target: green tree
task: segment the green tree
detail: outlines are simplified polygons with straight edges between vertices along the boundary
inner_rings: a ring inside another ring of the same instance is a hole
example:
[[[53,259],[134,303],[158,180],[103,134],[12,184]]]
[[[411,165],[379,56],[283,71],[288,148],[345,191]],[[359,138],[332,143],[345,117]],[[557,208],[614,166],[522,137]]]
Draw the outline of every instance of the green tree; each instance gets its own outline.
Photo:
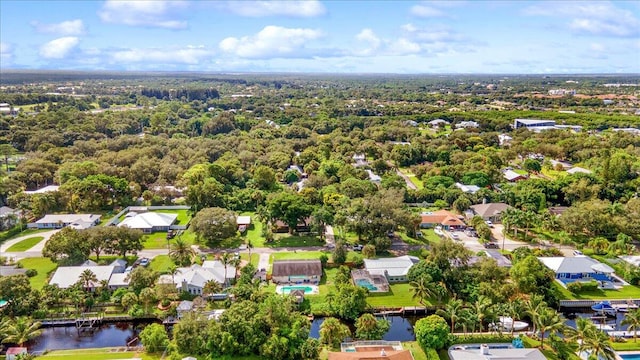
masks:
[[[17,317],[12,320],[8,320],[3,331],[5,335],[1,343],[13,343],[22,346],[28,341],[39,336],[43,332],[40,329],[42,323],[33,320],[27,317]]]
[[[52,235],[43,248],[43,255],[51,259],[52,261],[70,265],[78,264],[88,259],[90,252],[90,247],[84,236],[78,231],[70,227],[66,227]]]
[[[368,259],[371,259],[376,257],[376,248],[375,246],[371,244],[368,244],[363,247],[361,252],[364,257]]]
[[[169,252],[169,257],[176,263],[183,266],[187,266],[191,264],[192,260],[196,253],[187,242],[180,238],[177,238],[174,242],[173,246]]]
[[[328,345],[330,348],[335,349],[339,347],[341,342],[346,338],[351,336],[351,332],[347,326],[343,324],[336,318],[329,317],[324,319],[323,323],[321,324],[319,332],[320,336],[320,343],[323,344]]]
[[[82,285],[85,290],[88,291],[93,287],[96,287],[98,282],[98,278],[97,278],[96,274],[89,269],[85,269],[80,275],[78,280]]]
[[[637,331],[640,330],[640,309],[635,309],[628,312],[625,317],[621,322],[621,325],[627,325],[627,331],[633,331],[633,338],[635,343],[637,340]]]
[[[345,263],[347,258],[347,252],[345,248],[343,243],[340,241],[338,241],[332,253],[332,259],[334,264],[336,264],[341,265]]]
[[[537,326],[540,332],[540,347],[544,349],[544,337],[545,332],[549,332],[550,334],[554,334],[558,332],[563,332],[565,325],[564,320],[556,310],[549,308],[544,308],[538,316],[537,321]]]
[[[431,315],[417,321],[414,327],[414,332],[416,336],[416,339],[423,349],[432,349],[439,350],[444,348],[448,345],[450,332],[449,327],[445,319],[437,315]]]
[[[436,314],[441,316],[449,321],[451,325],[451,332],[454,333],[456,326],[456,322],[460,319],[463,308],[464,310],[464,305],[462,301],[463,300],[456,299],[449,301],[446,305],[444,310],[438,310]]]
[[[141,332],[139,336],[141,342],[145,348],[145,351],[151,353],[159,352],[166,348],[169,344],[169,340],[167,332],[165,328],[162,324],[150,324],[145,327]]]
[[[149,307],[152,303],[156,301],[156,294],[155,292],[152,288],[148,287],[142,289],[138,297],[139,301],[142,302],[142,303],[144,307],[145,313],[149,313]]]
[[[215,246],[221,242],[237,235],[237,215],[235,212],[227,210],[223,208],[214,207],[200,210],[192,219],[190,225],[191,229],[195,232],[199,239],[204,239],[208,245]]]
[[[358,318],[355,323],[356,329],[356,338],[364,340],[378,340],[382,338],[390,328],[390,324],[387,320],[383,319],[378,319],[373,315],[369,313],[365,313]]]
[[[266,166],[258,166],[254,171],[253,176],[253,180],[257,188],[263,190],[270,190],[275,188],[277,181],[275,173],[272,169]]]
[[[266,208],[271,221],[281,220],[288,225],[290,233],[294,231],[298,224],[302,222],[306,224],[306,220],[313,211],[313,207],[307,203],[305,199],[297,193],[286,191],[282,191],[268,196],[266,203]]]

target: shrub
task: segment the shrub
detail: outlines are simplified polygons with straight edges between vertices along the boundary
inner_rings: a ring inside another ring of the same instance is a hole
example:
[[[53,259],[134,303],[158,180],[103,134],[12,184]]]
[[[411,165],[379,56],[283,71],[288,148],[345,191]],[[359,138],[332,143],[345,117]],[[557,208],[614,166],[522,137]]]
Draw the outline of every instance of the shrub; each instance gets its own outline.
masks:
[[[37,275],[38,273],[36,269],[28,269],[25,274],[28,277],[33,277]]]
[[[423,349],[431,348],[436,350],[445,348],[449,343],[450,329],[448,324],[445,319],[437,315],[432,315],[418,320],[415,325],[414,328],[416,339]]]
[[[579,282],[573,282],[566,285],[568,291],[572,293],[572,294],[576,294],[580,292],[582,289],[582,284]]]

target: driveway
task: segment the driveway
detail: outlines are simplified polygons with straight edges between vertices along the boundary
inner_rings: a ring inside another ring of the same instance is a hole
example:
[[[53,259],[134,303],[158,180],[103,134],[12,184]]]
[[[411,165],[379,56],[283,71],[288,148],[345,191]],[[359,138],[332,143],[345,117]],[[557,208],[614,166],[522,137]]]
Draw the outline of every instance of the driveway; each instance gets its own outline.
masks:
[[[18,237],[14,239],[7,241],[0,245],[0,253],[4,256],[18,260],[29,257],[38,257],[42,256],[42,250],[49,238],[60,230],[56,228],[56,230],[47,231]],[[35,237],[43,237],[43,240],[36,244],[31,248],[25,251],[21,252],[7,252],[7,248],[8,249],[15,244],[23,240]]]

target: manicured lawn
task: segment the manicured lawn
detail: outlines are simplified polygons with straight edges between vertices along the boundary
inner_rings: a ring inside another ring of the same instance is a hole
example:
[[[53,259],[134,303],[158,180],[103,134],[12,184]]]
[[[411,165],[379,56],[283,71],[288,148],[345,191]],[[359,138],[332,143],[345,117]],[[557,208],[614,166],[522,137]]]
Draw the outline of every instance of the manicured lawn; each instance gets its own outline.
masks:
[[[29,250],[31,248],[37,244],[45,238],[41,236],[34,236],[36,237],[31,237],[23,240],[13,245],[7,249],[7,252],[20,252]]]
[[[245,241],[250,240],[253,247],[265,247],[265,240],[263,236],[262,237],[262,232],[263,224],[256,218],[255,213],[251,212],[245,212],[240,215],[251,216],[251,223],[246,232],[241,235],[241,238]]]
[[[114,351],[118,348],[96,348],[94,349],[66,350],[59,350],[51,351],[44,355],[37,357],[49,360],[67,360],[71,359],[78,360],[102,360],[123,359],[140,358],[143,360],[160,360],[162,354],[149,354],[142,352],[138,352],[126,351],[128,352]]]
[[[326,243],[317,236],[298,236],[286,234],[275,234],[273,242],[269,242],[264,244],[264,246],[273,248],[274,247],[299,247],[318,246],[322,246]]]
[[[598,300],[631,299],[640,298],[640,287],[631,285],[625,286],[618,290],[598,290],[586,292],[582,292],[578,294],[573,294],[556,282],[553,283],[560,292],[563,299],[572,300]]]
[[[392,307],[415,306],[424,306],[416,299],[412,299],[413,293],[409,284],[407,283],[401,284],[391,284],[389,293],[370,293],[367,302],[370,305],[376,307]],[[426,306],[431,304],[427,301],[425,301]]]
[[[322,254],[326,254],[331,262],[332,256],[330,251],[301,251],[297,252],[294,251],[290,252],[283,252],[275,253],[271,255],[271,263],[274,260],[292,260],[299,259],[303,260],[312,259],[319,259]],[[347,261],[353,261],[360,254],[356,252],[350,251],[347,254]]]
[[[44,232],[50,231],[53,229],[25,229],[25,230],[13,236],[2,241],[1,242],[7,241],[21,237],[25,236],[38,234]]]
[[[142,239],[143,249],[158,249],[167,248],[167,240],[166,238],[167,232],[157,232],[155,233],[147,234],[143,235]]]
[[[34,269],[37,271],[37,275],[30,278],[30,283],[33,288],[37,289],[41,289],[47,282],[48,278],[48,274],[57,268],[57,264],[52,262],[49,258],[45,258],[28,258],[20,260],[19,263],[26,269]]]
[[[557,355],[554,350],[550,349],[547,342],[545,340],[545,349],[541,349],[542,352],[548,360],[558,360]],[[535,347],[539,349],[540,343],[539,341],[526,336],[522,336],[523,343],[526,348],[531,348]],[[570,354],[568,360],[581,360],[578,356],[574,354]]]
[[[259,262],[260,254],[251,252],[251,256],[250,263],[257,267],[257,266]],[[249,254],[247,253],[241,253],[240,256],[242,261],[249,261]]]
[[[187,225],[191,219],[191,214],[190,210],[154,210],[154,212],[165,213],[177,214],[178,216],[176,222],[177,220],[177,225]]]
[[[412,341],[408,342],[402,342],[403,347],[405,350],[409,350],[413,354],[414,360],[437,360],[437,353],[435,350],[429,349],[430,354],[428,358],[426,353],[416,341]]]
[[[640,350],[640,341],[635,341],[632,339],[627,339],[627,341],[625,342],[612,342],[612,346],[614,350],[619,351],[636,351]]]
[[[152,259],[150,263],[149,268],[156,271],[160,273],[167,273],[170,267],[175,265],[174,263],[168,255],[158,255]]]

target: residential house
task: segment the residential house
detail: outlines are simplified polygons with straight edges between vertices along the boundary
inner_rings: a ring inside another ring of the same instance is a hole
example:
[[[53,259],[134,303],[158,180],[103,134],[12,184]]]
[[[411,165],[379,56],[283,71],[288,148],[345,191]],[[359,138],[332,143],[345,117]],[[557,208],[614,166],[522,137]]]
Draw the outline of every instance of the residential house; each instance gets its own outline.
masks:
[[[549,213],[553,215],[558,216],[562,215],[563,213],[569,209],[569,207],[563,206],[556,206],[554,207],[550,207],[547,209]]]
[[[503,176],[507,181],[512,182],[516,182],[518,181],[527,179],[527,176],[518,173],[512,170],[504,170],[503,172]]]
[[[176,308],[177,316],[178,319],[182,318],[184,315],[194,310],[194,305],[193,301],[185,300],[184,300],[180,302]]]
[[[448,352],[450,360],[536,360],[545,360],[546,358],[540,350],[536,348],[515,348],[511,346],[504,346],[512,344],[483,344],[479,345],[457,345],[450,347]]]
[[[250,226],[251,224],[251,217],[247,215],[245,216],[237,216],[237,222],[238,230],[242,233],[247,230]]]
[[[129,284],[129,277],[130,273],[122,272],[123,273],[118,273],[114,272],[109,279],[108,284],[108,288],[111,290],[116,290],[120,288],[128,288]]]
[[[592,172],[593,171],[584,168],[578,167],[574,167],[566,171],[567,173],[572,174],[582,173],[587,174],[591,174]]]
[[[98,214],[48,214],[34,223],[27,224],[29,228],[48,229],[59,229],[68,226],[78,229],[84,229],[92,227],[100,223],[101,215]]]
[[[555,278],[564,286],[571,282],[582,281],[587,281],[595,280],[599,282],[605,287],[611,287],[616,280],[613,276],[614,270],[607,265],[587,256],[582,255],[571,257],[537,257],[541,262],[555,273]]]
[[[549,161],[551,165],[554,169],[559,168],[560,168],[563,170],[567,170],[572,168],[574,166],[570,162],[562,160],[553,160],[553,159]]]
[[[458,123],[454,126],[458,129],[475,128],[479,128],[480,124],[475,121],[463,121]]]
[[[457,182],[456,181],[455,186],[465,193],[474,194],[481,189],[479,187],[475,185],[467,185]]]
[[[366,159],[366,155],[364,154],[354,154],[352,157],[352,158],[354,162],[352,165],[355,167],[363,167],[368,165],[368,161]]]
[[[428,125],[433,128],[438,128],[438,127],[447,125],[449,123],[445,120],[441,119],[435,119],[433,120],[428,122]]]
[[[514,119],[513,129],[524,128],[534,128],[551,127],[555,127],[556,121],[551,120],[531,119]]]
[[[30,191],[24,191],[25,194],[30,194],[28,195],[35,194],[41,194],[51,192],[56,192],[58,191],[60,186],[54,185],[49,185],[39,189]]]
[[[398,282],[404,282],[408,281],[407,277],[409,270],[414,265],[420,261],[419,258],[412,256],[407,255],[393,258],[367,259],[364,260],[365,269],[372,275],[384,275],[387,279],[389,283]]]
[[[506,255],[501,254],[499,250],[492,249],[483,250],[486,256],[471,256],[467,264],[472,265],[478,262],[484,258],[493,258],[496,262],[497,266],[502,267],[508,268],[512,267],[512,263],[510,259],[505,256]]]
[[[96,275],[97,281],[93,281],[89,283],[88,290],[93,291],[102,286],[101,282],[105,281],[108,283],[113,273],[114,267],[112,266],[89,266],[84,265],[80,266],[76,266],[58,267],[48,283],[51,285],[58,285],[59,288],[65,289],[70,287],[77,283],[80,279],[82,274],[85,270],[89,270]]]
[[[486,221],[490,221],[496,223],[501,222],[502,214],[507,209],[512,208],[508,204],[502,203],[485,203],[481,204],[477,204],[470,207],[474,214],[481,217]]]
[[[174,284],[179,291],[187,292],[193,295],[203,295],[203,291],[205,284],[209,281],[215,281],[221,284],[228,284],[234,280],[236,276],[236,268],[230,265],[226,265],[226,275],[225,272],[225,265],[217,260],[211,261],[204,261],[202,265],[195,264],[189,267],[179,267],[174,275],[169,274],[161,275],[157,282],[160,284]]]
[[[274,260],[272,267],[272,276],[271,280],[275,283],[281,284],[286,283],[307,283],[318,284],[322,276],[322,266],[320,260]]]
[[[510,144],[513,139],[512,137],[506,134],[500,134],[498,135],[499,145],[501,146],[505,146]]]
[[[374,171],[368,169],[364,171],[366,171],[367,172],[369,177],[369,181],[377,185],[380,185],[382,180],[380,176],[372,172]]]
[[[421,221],[420,228],[429,228],[437,226],[441,226],[443,229],[448,230],[461,229],[466,227],[466,224],[462,221],[461,217],[449,211],[445,210],[437,210],[439,211],[422,213],[421,216]]]
[[[301,167],[297,165],[290,165],[287,170],[296,171],[301,178],[306,178],[307,176],[307,174],[303,171]]]
[[[128,265],[127,261],[124,259],[116,259],[109,265],[114,267],[113,273],[124,273]]]
[[[134,211],[129,211],[126,215],[124,220],[117,225],[118,227],[126,226],[133,229],[138,229],[146,233],[150,233],[162,231],[168,231],[172,225],[176,222],[178,214],[174,213],[146,212],[142,213],[138,213]]]
[[[286,223],[279,219],[271,224],[273,232],[278,233],[284,233],[289,232],[290,228]],[[307,217],[297,224],[295,231],[299,232],[309,232],[310,228],[311,218]]]
[[[4,229],[10,228],[17,224],[21,215],[21,211],[12,209],[12,208],[3,205],[0,209],[0,228],[6,228]]]
[[[414,360],[412,353],[408,350],[404,350],[401,343],[398,341],[391,341],[378,340],[374,341],[359,341],[344,343],[341,344],[341,352],[328,352],[328,360]]]

